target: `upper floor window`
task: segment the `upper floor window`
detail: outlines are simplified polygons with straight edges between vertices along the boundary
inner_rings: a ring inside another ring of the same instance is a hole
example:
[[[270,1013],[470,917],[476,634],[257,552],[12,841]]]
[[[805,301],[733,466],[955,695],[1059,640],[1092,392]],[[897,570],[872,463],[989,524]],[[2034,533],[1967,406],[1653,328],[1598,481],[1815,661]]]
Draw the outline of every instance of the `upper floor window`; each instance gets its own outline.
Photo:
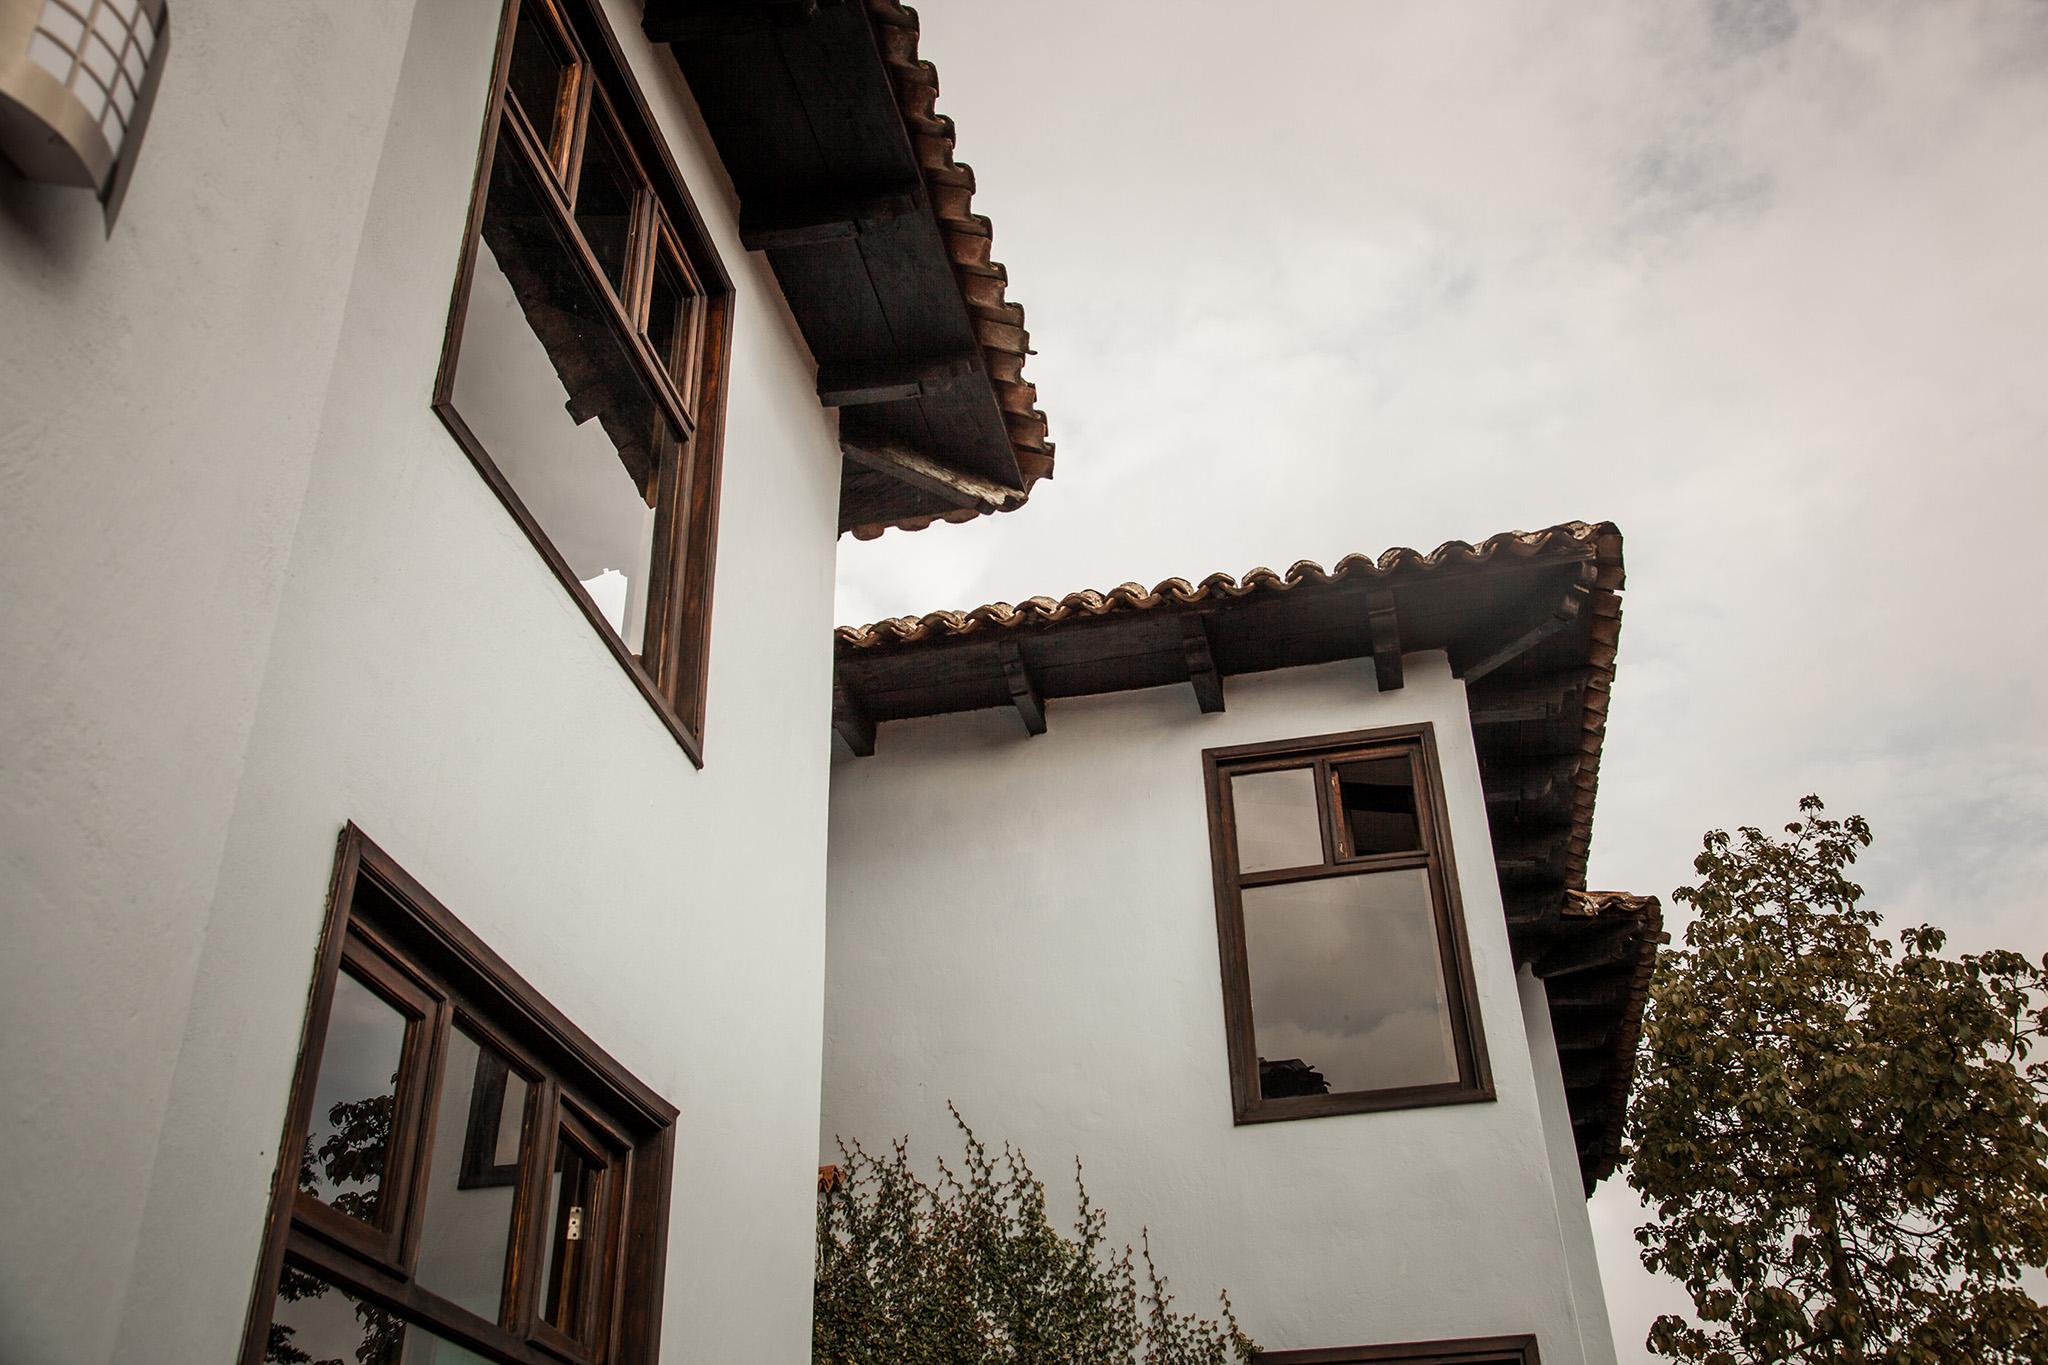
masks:
[[[1205,751],[1234,1106],[1239,1123],[1492,1098],[1491,1083],[1480,1028],[1432,732],[1427,725]]]
[[[533,543],[694,760],[701,762],[724,381],[732,290],[608,28],[591,0],[507,0],[467,238],[435,395],[435,407]]]
[[[281,1152],[258,1291],[241,1356],[245,1365],[303,1365],[307,1362],[479,1361],[619,1365],[656,1359],[675,1109],[612,1061],[351,826],[345,834]]]

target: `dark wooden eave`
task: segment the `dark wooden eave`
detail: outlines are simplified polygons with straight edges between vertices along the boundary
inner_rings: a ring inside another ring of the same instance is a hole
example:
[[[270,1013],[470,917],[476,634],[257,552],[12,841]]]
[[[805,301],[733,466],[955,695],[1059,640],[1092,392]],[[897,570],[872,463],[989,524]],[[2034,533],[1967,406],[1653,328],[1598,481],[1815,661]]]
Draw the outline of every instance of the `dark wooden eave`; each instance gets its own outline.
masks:
[[[1305,562],[1288,570],[1120,588],[890,621],[836,632],[835,726],[859,755],[875,751],[879,725],[916,717],[995,707],[1017,709],[1020,739],[1056,724],[1059,698],[1182,684],[1203,713],[1225,709],[1231,676],[1350,659],[1370,660],[1379,691],[1402,687],[1404,655],[1443,650],[1466,688],[1511,943],[1517,959],[1547,982],[1582,1170],[1588,1190],[1615,1166],[1647,973],[1662,937],[1655,901],[1608,894],[1588,903],[1584,889],[1600,755],[1618,638],[1623,571],[1620,533],[1610,524],[1571,523],[1546,530],[1344,560],[1329,572]]]
[[[917,55],[917,16],[895,0],[645,0],[644,29],[652,41],[667,43],[690,86],[741,201],[741,235],[747,247],[764,251],[819,367],[819,398],[839,410],[843,451],[840,529],[862,537],[1019,507],[1036,479],[1050,475],[1053,451],[1021,365],[1030,348],[1021,308],[1005,298],[1006,274],[989,257],[989,223],[971,212],[972,171],[953,160],[953,124],[934,110],[937,76]]]

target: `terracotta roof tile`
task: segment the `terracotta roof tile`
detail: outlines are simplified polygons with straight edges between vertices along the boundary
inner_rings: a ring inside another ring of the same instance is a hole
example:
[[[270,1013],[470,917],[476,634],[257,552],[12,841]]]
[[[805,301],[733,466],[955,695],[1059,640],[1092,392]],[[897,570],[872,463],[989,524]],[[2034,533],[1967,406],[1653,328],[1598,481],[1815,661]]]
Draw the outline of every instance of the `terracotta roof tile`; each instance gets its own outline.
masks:
[[[1328,570],[1309,560],[1297,561],[1283,573],[1257,566],[1238,579],[1218,571],[1194,583],[1175,576],[1148,588],[1131,581],[1105,591],[1081,590],[1056,599],[1039,595],[1017,604],[994,602],[965,612],[941,611],[918,617],[895,617],[857,627],[838,627],[835,640],[857,649],[998,630],[1047,625],[1078,616],[1096,617],[1173,605],[1188,606],[1212,600],[1241,598],[1258,592],[1285,592],[1306,584],[1325,585],[1352,579],[1368,580],[1482,565],[1500,559],[1531,558],[1556,553],[1561,546],[1580,546],[1595,552],[1602,535],[1612,536],[1618,553],[1619,538],[1610,525],[1572,522],[1533,532],[1506,532],[1475,544],[1453,540],[1425,553],[1401,546],[1372,557],[1353,553]],[[1613,652],[1611,635],[1605,651],[1610,676]]]

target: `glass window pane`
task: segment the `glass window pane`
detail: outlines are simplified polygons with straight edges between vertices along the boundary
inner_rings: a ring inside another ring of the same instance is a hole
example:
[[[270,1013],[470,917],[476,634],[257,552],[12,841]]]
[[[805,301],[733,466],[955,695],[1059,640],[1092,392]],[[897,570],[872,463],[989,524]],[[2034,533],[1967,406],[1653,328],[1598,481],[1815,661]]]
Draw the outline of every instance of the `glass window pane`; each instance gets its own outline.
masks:
[[[614,288],[623,297],[631,239],[632,213],[639,185],[606,119],[593,114],[587,130],[582,167],[576,193],[575,221]]]
[[[539,6],[529,0],[521,8],[515,32],[507,82],[512,97],[538,135],[543,147],[552,149],[563,125],[563,106],[573,68],[573,61],[545,16],[538,12]]]
[[[459,1027],[450,1031],[443,1086],[437,1110],[415,1277],[422,1286],[487,1319],[498,1320],[530,1086],[501,1053]]]
[[[693,295],[681,266],[664,243],[655,256],[646,333],[652,349],[677,383],[678,389],[688,401],[687,367],[692,349],[689,344],[693,305]]]
[[[397,1080],[407,1036],[409,1018],[346,970],[339,973],[313,1091],[314,1098],[298,1176],[299,1187],[348,1216],[376,1225],[397,1096]]]
[[[640,370],[608,322],[601,302],[563,244],[511,151],[501,145],[493,171],[462,332],[452,400],[465,423],[616,633],[637,654],[643,645],[657,517],[653,505],[660,466],[674,451],[672,431],[639,379]]]
[[[1255,1041],[1264,1096],[1339,1093],[1454,1082],[1460,1078],[1427,871],[1411,869],[1248,889],[1242,895]]]
[[[1334,765],[1343,824],[1352,856],[1420,850],[1421,838],[1412,762],[1406,754]]]
[[[486,1365],[487,1358],[435,1335],[288,1262],[283,1269],[263,1358],[266,1365]]]
[[[1240,873],[1323,864],[1324,856],[1313,768],[1303,768],[1242,774],[1231,777],[1232,804],[1235,816]]]
[[[604,1165],[602,1160],[575,1141],[565,1129],[560,1135],[549,1189],[550,1229],[544,1253],[542,1317],[571,1337],[585,1338],[584,1319],[595,1263]]]

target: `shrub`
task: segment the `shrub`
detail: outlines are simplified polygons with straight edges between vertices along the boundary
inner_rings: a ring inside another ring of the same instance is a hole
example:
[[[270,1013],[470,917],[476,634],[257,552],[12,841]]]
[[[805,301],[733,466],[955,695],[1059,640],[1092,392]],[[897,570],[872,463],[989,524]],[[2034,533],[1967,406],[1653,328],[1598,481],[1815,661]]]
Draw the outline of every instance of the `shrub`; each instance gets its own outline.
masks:
[[[1137,1250],[1111,1251],[1105,1214],[1091,1203],[1076,1160],[1079,1211],[1070,1236],[1056,1229],[1047,1218],[1045,1188],[1021,1153],[1007,1145],[996,1159],[954,1110],[966,1152],[957,1171],[941,1159],[936,1182],[927,1184],[910,1167],[907,1139],[895,1142],[890,1157],[874,1157],[855,1142],[840,1141],[842,1164],[822,1186],[819,1201],[813,1344],[814,1365],[995,1365],[999,1362],[1058,1362],[1062,1365],[1230,1365],[1257,1360],[1259,1348],[1238,1328],[1227,1293],[1220,1295],[1220,1320],[1175,1311],[1166,1278],[1156,1269],[1146,1235]]]

